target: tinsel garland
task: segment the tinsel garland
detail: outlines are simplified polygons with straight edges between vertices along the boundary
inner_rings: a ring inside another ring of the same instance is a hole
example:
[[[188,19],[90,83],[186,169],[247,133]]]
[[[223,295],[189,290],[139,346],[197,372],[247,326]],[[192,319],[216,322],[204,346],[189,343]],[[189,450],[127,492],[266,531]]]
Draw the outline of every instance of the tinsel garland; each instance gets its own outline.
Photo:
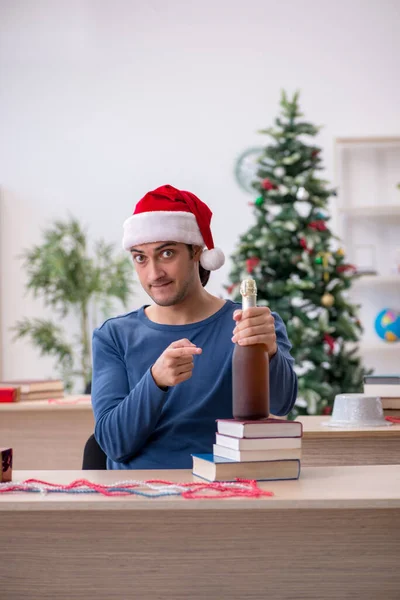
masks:
[[[78,479],[66,485],[56,484],[36,479],[28,479],[20,482],[0,483],[0,494],[21,492],[46,494],[53,493],[82,494],[87,493],[91,494],[96,493],[105,496],[140,496],[148,498],[157,498],[165,496],[180,496],[185,499],[217,499],[237,497],[246,497],[250,498],[269,497],[274,496],[273,492],[263,490],[259,488],[256,480],[237,479],[232,482],[204,482],[176,483],[165,480],[127,480],[109,484],[97,484],[85,479]]]

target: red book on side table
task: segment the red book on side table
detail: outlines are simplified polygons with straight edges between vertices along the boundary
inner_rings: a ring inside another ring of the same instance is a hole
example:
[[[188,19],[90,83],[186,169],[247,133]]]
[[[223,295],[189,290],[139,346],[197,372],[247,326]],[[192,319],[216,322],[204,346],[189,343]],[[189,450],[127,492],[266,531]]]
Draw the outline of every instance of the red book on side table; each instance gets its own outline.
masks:
[[[20,388],[18,387],[0,387],[0,403],[6,403],[15,402],[19,401],[20,397]]]

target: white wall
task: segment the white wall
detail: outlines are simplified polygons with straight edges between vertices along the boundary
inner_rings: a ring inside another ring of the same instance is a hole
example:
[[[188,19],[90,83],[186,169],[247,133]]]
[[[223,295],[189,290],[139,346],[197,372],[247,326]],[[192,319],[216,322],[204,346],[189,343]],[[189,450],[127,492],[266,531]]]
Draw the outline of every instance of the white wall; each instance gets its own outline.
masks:
[[[1,220],[1,341],[3,377],[10,378],[52,375],[52,360],[39,358],[37,351],[24,342],[12,343],[9,329],[20,317],[44,314],[40,303],[23,297],[24,277],[17,254],[40,240],[40,229],[52,219],[72,213],[89,226],[90,235],[120,243],[122,223],[144,192],[166,182],[193,191],[213,207],[215,242],[229,254],[253,218],[247,204],[251,198],[240,190],[232,177],[235,157],[249,145],[264,143],[255,131],[270,124],[276,113],[281,88],[302,90],[302,106],[309,120],[326,126],[317,140],[323,149],[328,178],[333,176],[333,140],[335,136],[400,134],[399,29],[399,4],[397,0],[304,0],[300,1],[252,0],[241,2],[234,0],[135,0],[16,0],[0,3],[0,184],[2,189]],[[222,295],[230,264],[213,276],[210,291]],[[131,305],[136,306],[145,299],[140,293]]]

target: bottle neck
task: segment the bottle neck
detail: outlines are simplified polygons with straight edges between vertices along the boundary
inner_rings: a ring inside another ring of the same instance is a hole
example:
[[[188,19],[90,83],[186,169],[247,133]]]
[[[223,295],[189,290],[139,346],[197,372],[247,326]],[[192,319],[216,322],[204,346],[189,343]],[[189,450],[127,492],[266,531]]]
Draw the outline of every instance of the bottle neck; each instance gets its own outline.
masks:
[[[257,298],[256,295],[248,295],[242,297],[242,309],[245,310],[249,308],[256,307]]]

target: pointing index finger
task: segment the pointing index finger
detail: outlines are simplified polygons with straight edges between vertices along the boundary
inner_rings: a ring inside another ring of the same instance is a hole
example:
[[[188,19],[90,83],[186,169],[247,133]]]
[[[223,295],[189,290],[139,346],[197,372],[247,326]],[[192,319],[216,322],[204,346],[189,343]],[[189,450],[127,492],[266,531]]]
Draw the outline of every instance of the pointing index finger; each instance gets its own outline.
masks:
[[[192,347],[195,347],[195,343],[194,345],[190,340],[186,339],[188,338],[184,338],[171,343],[169,347],[172,348]]]
[[[181,347],[173,348],[170,349],[170,354],[174,357],[179,357],[188,356],[196,354],[200,354],[202,353],[202,349],[193,345],[191,346],[185,346]]]

